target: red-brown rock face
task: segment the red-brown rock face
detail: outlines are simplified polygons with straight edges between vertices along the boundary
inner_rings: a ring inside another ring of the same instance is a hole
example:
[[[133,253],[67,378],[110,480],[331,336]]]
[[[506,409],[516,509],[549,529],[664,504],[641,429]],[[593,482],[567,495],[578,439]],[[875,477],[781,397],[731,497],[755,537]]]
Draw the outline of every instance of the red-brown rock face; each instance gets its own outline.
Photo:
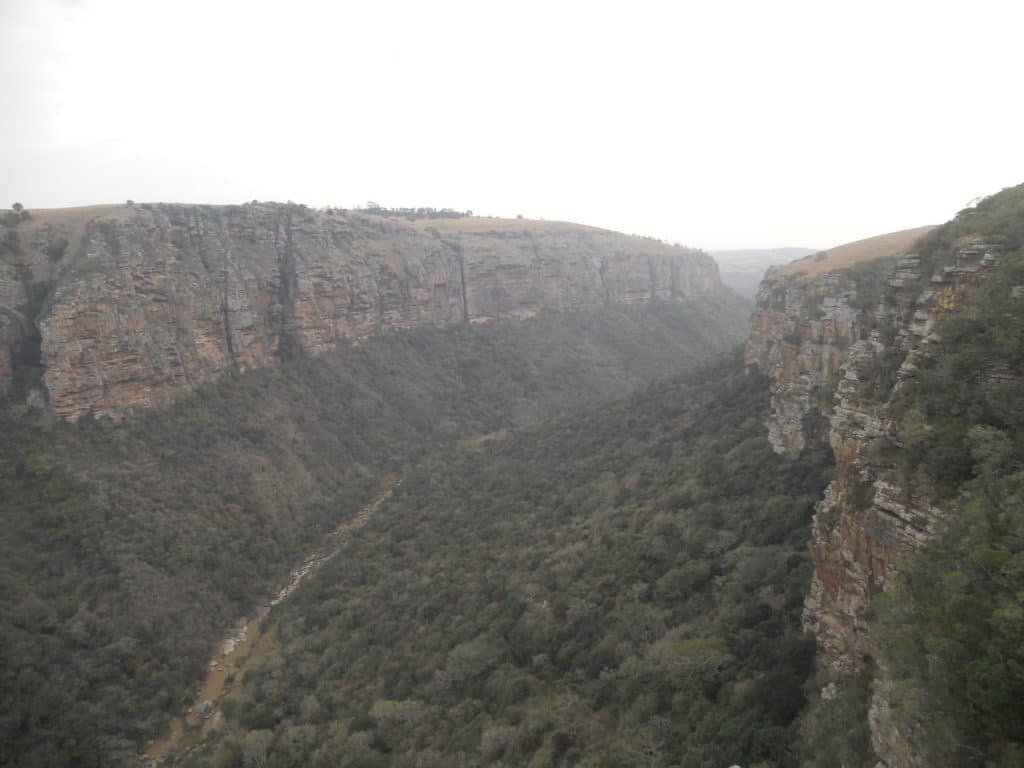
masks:
[[[771,377],[772,385],[772,415],[768,424],[770,440],[776,452],[797,455],[805,446],[804,419],[817,409],[818,392],[828,386],[841,367],[845,348],[855,339],[859,314],[851,306],[851,298],[856,297],[856,286],[834,274],[827,274],[812,280],[802,275],[779,277],[769,272],[760,287],[745,355],[746,362],[756,364]]]
[[[313,211],[297,205],[251,205],[218,208],[161,206],[116,209],[70,225],[55,212],[43,212],[23,256],[37,280],[49,277],[54,285],[34,321],[41,337],[42,382],[53,413],[73,421],[88,413],[103,417],[166,402],[227,370],[264,365],[290,354],[319,354],[343,340],[358,341],[382,330],[506,317],[529,317],[545,309],[563,310],[656,299],[687,301],[720,296],[722,290],[715,262],[701,252],[585,227],[555,223],[470,219],[409,222],[375,215]],[[0,292],[0,385],[10,380],[10,350],[25,321],[21,283],[1,273]],[[54,243],[62,236],[72,241],[64,257],[53,259]]]
[[[918,548],[934,534],[944,512],[901,486],[890,452],[901,450],[891,412],[892,397],[914,373],[916,360],[928,353],[936,320],[963,307],[968,290],[986,276],[997,263],[998,247],[975,242],[963,245],[954,264],[933,274],[915,254],[904,256],[883,274],[862,270],[826,274],[810,280],[801,275],[768,276],[761,286],[746,355],[748,362],[755,363],[772,377],[772,411],[767,427],[776,452],[797,455],[806,442],[805,417],[815,412],[828,417],[830,441],[836,460],[835,478],[816,507],[811,544],[815,570],[804,614],[805,627],[817,635],[820,662],[837,680],[861,667],[872,655],[867,633],[869,601],[875,593],[892,588],[905,552]],[[886,717],[872,718],[873,739],[878,755],[891,766],[914,764],[910,754],[894,755],[888,745],[904,743],[899,733],[886,731]],[[885,711],[885,679],[876,684],[875,711]]]

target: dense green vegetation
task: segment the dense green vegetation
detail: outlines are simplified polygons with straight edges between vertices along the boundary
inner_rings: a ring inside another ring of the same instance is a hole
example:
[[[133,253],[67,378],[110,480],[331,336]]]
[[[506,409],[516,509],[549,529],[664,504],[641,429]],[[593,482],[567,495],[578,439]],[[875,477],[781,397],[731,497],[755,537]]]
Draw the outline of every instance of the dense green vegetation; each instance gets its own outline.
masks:
[[[901,591],[880,602],[882,619],[877,629],[877,641],[888,676],[896,682],[894,697],[902,719],[919,723],[919,738],[929,766],[1024,765],[1024,558],[1024,248],[1024,192],[1016,197],[1018,229],[1006,239],[1018,249],[1005,256],[997,274],[979,288],[970,308],[940,325],[940,349],[926,361],[902,401],[900,475],[919,494],[951,510],[949,529],[915,558]]]
[[[200,751],[179,758],[191,766],[572,766],[874,765],[866,716],[875,690],[884,685],[895,723],[925,765],[1006,768],[1024,762],[1024,211],[1024,185],[987,199],[918,243],[925,273],[951,263],[964,237],[982,236],[1003,250],[998,273],[974,292],[967,310],[944,321],[914,380],[895,392],[897,325],[883,312],[867,326],[888,342],[869,384],[898,420],[898,441],[871,446],[873,471],[890,474],[912,499],[948,510],[948,525],[905,565],[902,586],[878,598],[872,636],[878,664],[808,710],[804,706],[814,647],[799,626],[811,568],[806,547],[811,510],[831,472],[829,449],[815,443],[795,462],[773,455],[764,434],[768,384],[731,358],[626,394],[654,379],[695,367],[724,345],[720,310],[658,304],[383,336],[336,354],[227,378],[167,410],[125,420],[39,429],[23,406],[0,402],[0,766],[107,765],[132,762],[137,748],[192,699],[213,645],[227,626],[265,598],[326,531],[355,512],[391,471],[406,478],[378,514],[266,621],[279,653],[258,659],[221,704],[222,727]],[[868,312],[886,296],[888,262],[851,269],[855,306]],[[873,488],[865,480],[849,496],[857,508],[869,507]]]
[[[916,252],[936,267],[953,262],[958,245],[963,237],[982,236],[993,239],[1005,247],[1009,253],[1024,245],[1024,185],[1017,185],[983,199],[975,206],[962,210],[955,218],[924,236],[917,244]]]
[[[804,702],[803,686],[814,654],[813,639],[802,635],[799,621],[811,567],[806,548],[811,512],[830,472],[830,450],[817,444],[797,462],[775,456],[766,439],[767,380],[747,373],[736,358],[697,373],[653,386],[627,400],[439,454],[409,472],[393,498],[342,551],[271,616],[282,651],[246,675],[224,707],[232,731],[191,763],[216,765],[325,766],[577,765],[624,766],[795,764],[793,721]]]
[[[873,683],[885,687],[895,725],[907,741],[902,748],[915,753],[928,766],[1019,766],[1024,764],[1024,610],[1024,282],[1024,185],[991,196],[918,242],[926,276],[952,262],[965,239],[982,238],[1002,250],[1000,267],[970,295],[967,308],[937,325],[938,341],[920,362],[914,379],[893,395],[891,406],[898,423],[899,445],[873,445],[873,457],[916,502],[935,505],[948,512],[948,526],[907,563],[901,588],[878,597],[872,638],[880,668],[868,670],[830,701],[816,703],[804,717],[803,750],[806,765],[824,767],[841,761],[851,768],[871,768],[877,761],[870,749],[866,724]],[[879,357],[875,384],[884,397],[891,391],[902,356],[890,352]],[[881,328],[890,345],[894,329]]]
[[[800,718],[799,763],[803,768],[834,768],[838,765],[844,768],[875,768],[879,762],[872,748],[869,725],[869,708],[872,694],[873,674],[868,672],[858,674],[844,684],[833,689],[829,698],[820,697],[813,700]],[[816,687],[821,682],[816,675],[812,680]]]
[[[215,643],[236,618],[267,597],[322,533],[350,515],[378,488],[382,474],[413,464],[465,437],[542,419],[568,407],[624,395],[646,380],[685,369],[727,343],[712,308],[653,304],[441,330],[425,329],[375,338],[355,349],[227,378],[166,410],[115,423],[85,421],[44,431],[31,425],[21,406],[0,401],[0,712],[0,764],[22,766],[109,765],[132,761],[138,746],[190,700]]]

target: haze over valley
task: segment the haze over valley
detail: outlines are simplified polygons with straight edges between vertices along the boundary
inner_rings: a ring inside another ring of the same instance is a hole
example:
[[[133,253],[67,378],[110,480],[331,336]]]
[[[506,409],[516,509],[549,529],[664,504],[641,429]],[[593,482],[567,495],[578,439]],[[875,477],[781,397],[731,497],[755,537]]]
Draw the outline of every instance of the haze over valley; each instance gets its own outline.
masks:
[[[48,0],[0,7],[0,281],[0,766],[179,768],[1019,768],[1024,758],[1024,203],[1015,74],[1020,11],[1014,6],[726,4],[702,7],[504,4],[151,3]]]

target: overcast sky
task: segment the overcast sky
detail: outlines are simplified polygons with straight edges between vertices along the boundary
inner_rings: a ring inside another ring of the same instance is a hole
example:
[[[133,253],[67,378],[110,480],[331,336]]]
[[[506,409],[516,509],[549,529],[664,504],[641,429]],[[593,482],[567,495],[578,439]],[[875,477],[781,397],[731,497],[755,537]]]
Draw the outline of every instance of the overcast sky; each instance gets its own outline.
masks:
[[[0,206],[16,201],[38,208],[125,201],[240,202],[254,198],[350,207],[371,200],[386,205],[452,207],[484,214],[570,220],[712,248],[795,246],[825,247],[879,233],[946,220],[972,199],[1024,181],[1022,2],[721,2],[394,2],[218,2],[214,0],[0,0]]]

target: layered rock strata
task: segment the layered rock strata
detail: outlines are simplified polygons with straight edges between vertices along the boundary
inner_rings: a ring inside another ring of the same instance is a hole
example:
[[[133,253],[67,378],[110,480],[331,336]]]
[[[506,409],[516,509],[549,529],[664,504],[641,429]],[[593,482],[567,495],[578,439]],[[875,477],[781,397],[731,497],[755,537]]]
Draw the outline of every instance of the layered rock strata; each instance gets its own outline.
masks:
[[[714,260],[699,251],[576,225],[487,219],[410,221],[361,213],[311,210],[297,205],[254,204],[230,207],[154,206],[96,209],[91,217],[57,211],[36,213],[31,224],[20,224],[22,271],[50,289],[31,321],[38,332],[43,386],[52,412],[73,422],[84,415],[110,416],[167,402],[228,370],[262,366],[286,356],[319,354],[346,340],[356,342],[378,332],[424,325],[532,316],[543,310],[567,310],[650,300],[701,301],[724,297]],[[0,382],[10,382],[13,340],[23,333],[26,316],[22,285],[0,273]]]
[[[775,451],[796,457],[809,439],[815,414],[828,418],[828,435],[836,461],[835,477],[815,509],[811,547],[815,569],[804,615],[805,627],[817,635],[821,666],[833,680],[840,680],[864,666],[873,657],[867,633],[869,602],[874,595],[893,586],[905,553],[919,547],[935,533],[944,511],[903,484],[894,468],[893,453],[901,448],[893,411],[894,399],[935,340],[933,329],[939,318],[963,308],[970,288],[985,278],[998,263],[999,245],[975,240],[963,242],[952,265],[936,267],[911,253],[893,262],[808,278],[803,275],[767,275],[760,289],[745,357],[772,377],[772,407],[767,428]],[[885,680],[877,684],[871,724],[875,750],[891,766],[913,765],[912,752],[885,714],[887,708]]]

